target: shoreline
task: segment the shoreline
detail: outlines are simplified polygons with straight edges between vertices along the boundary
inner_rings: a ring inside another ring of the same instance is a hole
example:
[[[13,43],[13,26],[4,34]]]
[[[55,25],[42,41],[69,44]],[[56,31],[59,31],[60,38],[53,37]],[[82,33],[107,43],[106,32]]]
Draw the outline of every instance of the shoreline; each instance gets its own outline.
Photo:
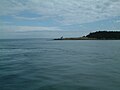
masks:
[[[91,38],[84,37],[80,37],[78,38],[61,38],[63,39],[59,38],[53,39],[54,40],[120,40],[120,39],[107,39],[103,38],[103,39]]]
[[[56,40],[120,40],[120,31],[97,31],[95,32],[89,33],[88,35],[80,37],[75,37],[67,38],[63,38],[63,36],[59,38],[53,39]]]

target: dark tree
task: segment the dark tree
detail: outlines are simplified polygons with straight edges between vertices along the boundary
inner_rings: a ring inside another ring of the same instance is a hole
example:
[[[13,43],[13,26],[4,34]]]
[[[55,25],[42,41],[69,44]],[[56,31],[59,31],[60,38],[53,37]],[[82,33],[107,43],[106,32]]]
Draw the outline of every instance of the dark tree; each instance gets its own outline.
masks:
[[[120,31],[96,31],[98,32],[94,32],[87,35],[86,37],[90,38],[103,39],[120,39]]]

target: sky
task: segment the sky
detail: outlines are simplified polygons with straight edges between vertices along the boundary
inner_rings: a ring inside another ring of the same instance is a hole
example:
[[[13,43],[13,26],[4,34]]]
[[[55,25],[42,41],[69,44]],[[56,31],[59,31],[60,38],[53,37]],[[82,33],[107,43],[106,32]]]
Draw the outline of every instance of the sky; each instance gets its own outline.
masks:
[[[54,38],[62,36],[67,37],[77,37],[82,36],[94,31],[106,31],[104,30],[113,31],[120,31],[120,0],[0,0],[0,39],[5,38]]]

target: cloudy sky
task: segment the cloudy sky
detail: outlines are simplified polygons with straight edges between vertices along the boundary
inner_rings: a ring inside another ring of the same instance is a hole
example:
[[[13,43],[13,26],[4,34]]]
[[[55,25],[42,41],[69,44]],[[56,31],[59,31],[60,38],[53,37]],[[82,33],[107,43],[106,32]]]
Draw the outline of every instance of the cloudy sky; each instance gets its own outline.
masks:
[[[102,30],[120,30],[120,0],[0,0],[0,38],[31,38],[35,37],[46,38],[50,38],[63,36],[68,37],[75,37],[87,34],[90,32],[95,31]]]

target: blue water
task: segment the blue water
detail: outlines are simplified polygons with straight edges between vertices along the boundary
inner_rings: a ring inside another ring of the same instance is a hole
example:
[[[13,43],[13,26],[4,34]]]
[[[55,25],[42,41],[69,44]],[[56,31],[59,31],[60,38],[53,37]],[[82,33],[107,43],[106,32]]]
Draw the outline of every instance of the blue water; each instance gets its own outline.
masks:
[[[48,39],[1,39],[0,42],[0,90],[120,90],[120,41],[118,40],[92,40],[70,41],[56,41]]]

